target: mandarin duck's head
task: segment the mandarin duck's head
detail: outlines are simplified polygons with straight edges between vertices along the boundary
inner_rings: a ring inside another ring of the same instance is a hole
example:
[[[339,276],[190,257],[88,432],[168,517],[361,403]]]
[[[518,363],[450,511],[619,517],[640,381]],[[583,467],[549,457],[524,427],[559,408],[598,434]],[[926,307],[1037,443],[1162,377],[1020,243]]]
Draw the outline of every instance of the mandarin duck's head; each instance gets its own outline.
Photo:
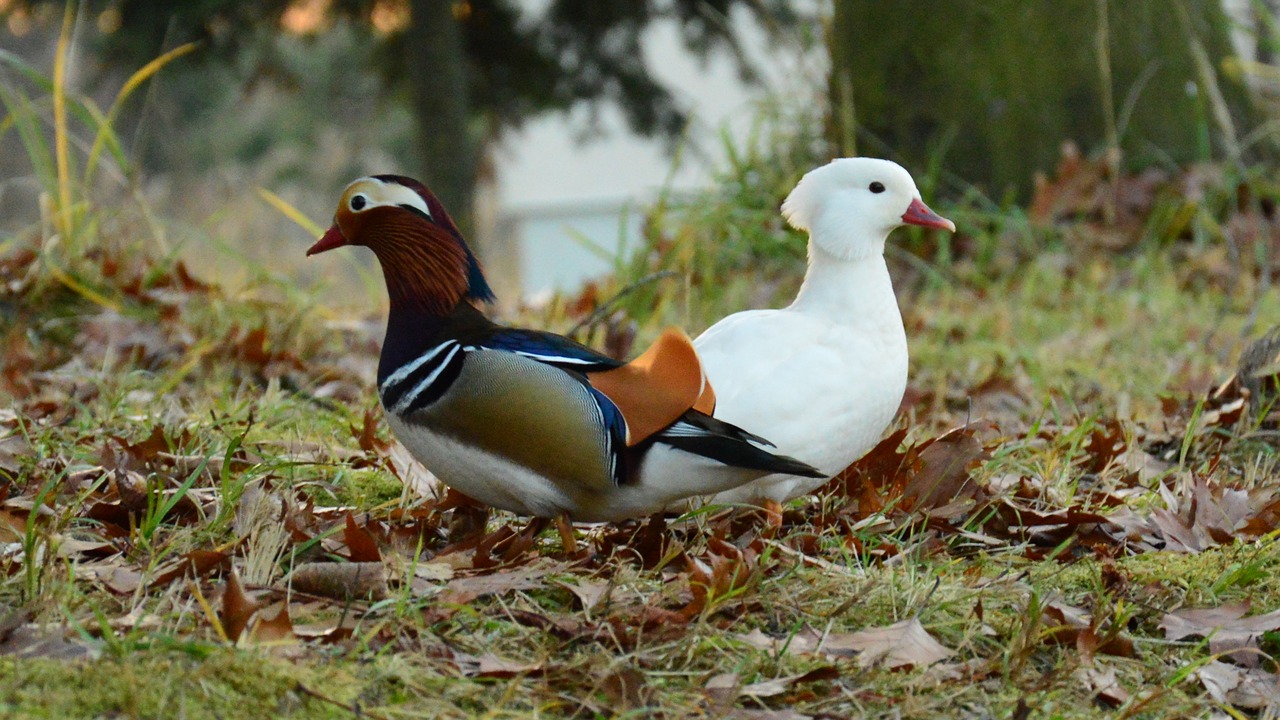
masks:
[[[806,174],[785,200],[782,207],[783,214],[793,227],[810,232],[815,243],[838,258],[851,259],[883,250],[883,241],[893,229],[907,224],[955,231],[955,225],[924,205],[912,176],[900,165],[886,160],[860,157],[837,159]]]
[[[489,302],[494,298],[476,259],[442,204],[428,188],[414,179],[395,175],[377,175],[357,179],[346,187],[336,208],[333,225],[306,253],[310,256],[349,244],[369,247],[379,259],[393,306],[413,306],[431,313],[447,313],[464,300]]]

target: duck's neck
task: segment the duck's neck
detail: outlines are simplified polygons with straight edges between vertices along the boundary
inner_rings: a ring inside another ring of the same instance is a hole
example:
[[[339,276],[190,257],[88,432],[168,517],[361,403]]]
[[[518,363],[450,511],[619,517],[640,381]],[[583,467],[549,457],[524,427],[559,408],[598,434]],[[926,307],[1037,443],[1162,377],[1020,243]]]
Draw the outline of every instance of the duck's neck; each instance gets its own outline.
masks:
[[[864,322],[886,322],[901,327],[901,318],[889,273],[882,252],[872,252],[849,259],[842,259],[828,252],[810,240],[809,247],[809,264],[803,284],[790,309],[823,318],[833,322],[852,324]]]
[[[417,304],[400,302],[393,297],[388,318],[385,337],[380,357],[378,372],[379,386],[387,376],[449,339],[464,340],[491,327],[491,323],[480,310],[464,299],[459,301],[452,311],[446,314],[429,312]]]

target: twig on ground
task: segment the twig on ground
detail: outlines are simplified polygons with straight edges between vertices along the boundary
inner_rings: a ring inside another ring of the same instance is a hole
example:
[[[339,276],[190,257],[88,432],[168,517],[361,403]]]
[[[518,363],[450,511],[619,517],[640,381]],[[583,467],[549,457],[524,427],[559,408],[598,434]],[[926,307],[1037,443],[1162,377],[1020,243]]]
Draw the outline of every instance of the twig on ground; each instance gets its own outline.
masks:
[[[374,720],[389,720],[386,716],[370,712],[360,708],[358,704],[347,704],[324,695],[307,687],[301,682],[297,682],[295,686],[295,690],[304,695],[340,708],[346,710],[359,718],[370,718]]]

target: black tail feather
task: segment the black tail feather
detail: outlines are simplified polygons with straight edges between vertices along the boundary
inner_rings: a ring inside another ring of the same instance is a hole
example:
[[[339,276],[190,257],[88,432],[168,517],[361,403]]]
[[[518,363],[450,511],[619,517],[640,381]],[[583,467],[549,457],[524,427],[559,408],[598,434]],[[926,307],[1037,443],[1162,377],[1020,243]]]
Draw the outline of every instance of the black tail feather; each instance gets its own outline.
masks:
[[[766,444],[772,447],[772,443],[729,423],[721,421],[699,412],[691,410],[669,427],[655,435],[654,439],[686,452],[703,456],[728,465],[770,472],[824,479],[827,475],[816,468],[795,458],[770,452],[758,445]]]

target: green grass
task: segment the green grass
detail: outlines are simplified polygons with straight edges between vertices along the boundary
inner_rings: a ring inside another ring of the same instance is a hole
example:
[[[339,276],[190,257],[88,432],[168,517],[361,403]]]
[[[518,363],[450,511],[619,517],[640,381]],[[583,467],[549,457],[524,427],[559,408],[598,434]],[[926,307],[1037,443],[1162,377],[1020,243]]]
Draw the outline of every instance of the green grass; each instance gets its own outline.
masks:
[[[1280,608],[1280,551],[1265,530],[1194,553],[1145,551],[1141,544],[1000,535],[998,510],[1021,483],[1021,509],[1115,512],[1105,504],[1123,488],[1139,513],[1162,507],[1161,482],[1183,504],[1194,476],[1270,498],[1278,492],[1274,438],[1248,419],[1204,432],[1212,408],[1192,409],[1209,388],[1229,376],[1245,339],[1280,322],[1280,301],[1257,269],[1266,255],[1233,231],[1234,256],[1222,227],[1238,219],[1237,181],[1274,203],[1278,193],[1265,172],[1219,169],[1201,196],[1165,192],[1123,249],[1103,252],[1088,212],[1045,220],[970,193],[944,212],[961,222],[956,240],[900,231],[890,257],[911,345],[911,401],[900,422],[912,444],[969,421],[994,420],[971,480],[995,499],[956,522],[925,526],[896,506],[876,523],[849,496],[792,502],[782,532],[771,538],[748,518],[703,514],[675,524],[657,568],[627,558],[653,549],[638,540],[607,557],[606,528],[579,528],[581,543],[601,555],[570,559],[554,531],[542,533],[506,567],[469,569],[474,555],[447,546],[466,534],[467,511],[444,512],[401,488],[384,426],[362,433],[373,417],[378,325],[336,316],[282,277],[260,272],[241,290],[191,284],[173,253],[153,236],[150,207],[96,202],[97,182],[35,137],[26,145],[63,220],[0,240],[0,278],[33,271],[32,281],[0,285],[0,393],[0,680],[0,713],[16,717],[682,717],[768,709],[831,717],[1016,717],[1021,703],[1037,717],[1094,717],[1105,711],[1077,675],[1086,661],[1040,611],[1057,602],[1092,613],[1098,635],[1120,634],[1133,652],[1096,658],[1132,695],[1113,714],[1126,717],[1202,716],[1221,709],[1190,672],[1213,657],[1202,641],[1166,643],[1158,624],[1167,610],[1248,600],[1257,613]],[[785,115],[735,153],[713,192],[686,207],[662,201],[650,212],[646,242],[601,289],[638,324],[640,344],[671,322],[695,332],[732,310],[787,302],[803,274],[803,239],[783,226],[775,208],[798,175],[814,163],[812,139],[781,133]],[[813,631],[834,636],[914,618],[955,655],[932,669],[862,668],[854,657],[796,654],[756,647],[742,639],[755,630],[794,644]],[[388,580],[384,599],[324,599],[294,589],[286,578],[299,564],[353,559],[363,531],[374,537]],[[231,569],[253,594],[288,604],[296,635],[275,644],[228,637]],[[1096,438],[1115,421],[1131,448],[1173,448],[1174,461],[1134,483],[1120,464],[1093,468]],[[527,584],[462,600],[447,576],[488,578],[505,569],[534,573]],[[524,310],[520,322],[566,331],[592,312],[564,298],[543,310]],[[729,672],[744,686],[811,672],[769,693],[715,700],[705,691],[708,681]],[[29,129],[50,98],[11,93],[3,99],[17,129]],[[567,585],[611,584],[607,599],[587,608]],[[110,123],[86,109],[87,127],[110,151]],[[606,312],[583,335],[602,343],[611,323]],[[523,528],[523,520],[497,513],[486,529]],[[77,253],[46,241],[57,231],[75,238]],[[1173,411],[1164,406],[1168,395],[1191,401]]]
[[[394,584],[390,601],[361,608],[351,638],[332,644],[305,642],[277,649],[228,646],[199,605],[202,596],[216,608],[222,572],[119,596],[85,570],[102,558],[59,559],[52,550],[65,538],[94,538],[95,524],[84,516],[91,486],[70,487],[73,475],[104,490],[113,478],[97,470],[160,429],[173,460],[141,461],[136,470],[151,486],[180,491],[189,480],[207,515],[196,523],[161,513],[178,495],[155,497],[111,560],[150,579],[190,550],[229,548],[237,568],[254,552],[232,508],[218,503],[253,486],[322,506],[352,504],[382,517],[402,493],[376,452],[360,449],[356,433],[373,401],[374,340],[355,330],[337,330],[304,303],[243,301],[196,289],[165,301],[132,300],[117,317],[70,295],[53,308],[26,307],[9,341],[29,344],[41,380],[29,394],[13,397],[8,428],[26,435],[32,447],[10,489],[11,498],[46,492],[53,515],[33,523],[22,545],[39,564],[9,559],[0,602],[54,628],[69,628],[98,660],[3,659],[0,705],[18,716],[222,717],[236,710],[301,717],[350,716],[352,707],[376,717],[550,716],[705,712],[707,679],[731,671],[746,685],[834,665],[830,678],[791,686],[777,696],[734,701],[737,708],[790,708],[807,714],[925,717],[965,712],[1008,718],[1020,700],[1051,717],[1091,717],[1100,710],[1073,672],[1079,664],[1074,647],[1045,644],[1043,624],[1028,621],[1028,607],[1056,600],[1126,621],[1135,656],[1103,659],[1134,697],[1129,707],[1138,718],[1204,713],[1215,704],[1183,669],[1209,657],[1197,643],[1167,644],[1157,627],[1162,610],[1248,599],[1260,611],[1280,607],[1274,544],[1250,541],[1194,555],[1144,553],[1113,561],[1126,580],[1122,592],[1104,586],[1102,560],[1032,561],[1017,544],[985,550],[956,538],[933,544],[905,530],[859,535],[867,549],[894,546],[904,554],[888,562],[850,552],[843,531],[822,530],[813,556],[835,568],[828,571],[771,550],[754,584],[717,601],[685,627],[636,629],[624,619],[642,605],[675,609],[687,601],[675,565],[664,574],[613,560],[596,569],[560,568],[554,577],[610,579],[632,599],[615,609],[580,610],[569,592],[553,583],[472,601],[452,614],[442,612],[433,594]],[[1129,432],[1161,425],[1160,395],[1229,376],[1245,318],[1258,299],[1251,289],[1198,286],[1155,245],[1122,258],[1066,257],[1050,254],[1024,262],[1019,272],[972,281],[919,282],[901,294],[913,351],[912,384],[922,396],[904,421],[916,439],[988,413],[1001,422],[996,454],[974,475],[981,483],[1012,472],[1042,478],[1061,505],[1077,492],[1090,418],[1120,416]],[[773,654],[737,639],[756,627],[781,637],[808,627],[838,634],[915,617],[979,680],[858,667],[853,660]],[[450,657],[488,654],[540,670],[516,677],[466,677]],[[1000,403],[972,390],[995,373],[1012,387]],[[382,546],[397,573],[413,562],[414,548]],[[341,604],[306,608],[294,623],[320,621],[341,612]],[[689,554],[706,557],[709,527],[685,536]],[[1226,452],[1274,454],[1273,447],[1228,439]],[[623,641],[597,630],[609,618],[636,632]],[[278,584],[294,561],[287,550],[267,573]],[[1276,322],[1274,295],[1263,297],[1260,327]],[[559,543],[548,533],[533,553],[557,558]],[[618,690],[624,669],[644,684],[641,692]],[[317,559],[315,543],[293,546],[299,560]],[[1060,427],[1047,441],[1034,441],[1034,428]],[[265,330],[260,350],[245,338],[258,327]],[[563,327],[571,318],[544,317],[540,323]],[[563,629],[529,625],[531,614]],[[1234,480],[1224,462],[1217,478]]]

